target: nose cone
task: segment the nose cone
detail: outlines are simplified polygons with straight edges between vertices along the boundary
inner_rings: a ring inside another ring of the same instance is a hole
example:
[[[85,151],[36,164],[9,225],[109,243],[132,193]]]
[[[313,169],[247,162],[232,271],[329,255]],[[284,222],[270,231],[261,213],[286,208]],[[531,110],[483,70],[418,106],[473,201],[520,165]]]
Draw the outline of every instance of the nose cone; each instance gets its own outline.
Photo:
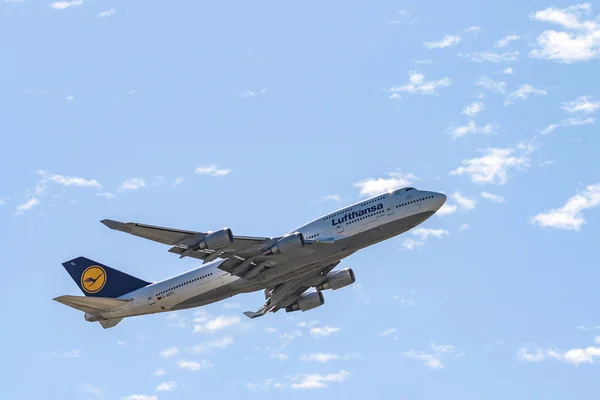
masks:
[[[436,211],[440,209],[446,201],[447,197],[445,194],[441,193],[436,193],[434,198],[436,202]]]

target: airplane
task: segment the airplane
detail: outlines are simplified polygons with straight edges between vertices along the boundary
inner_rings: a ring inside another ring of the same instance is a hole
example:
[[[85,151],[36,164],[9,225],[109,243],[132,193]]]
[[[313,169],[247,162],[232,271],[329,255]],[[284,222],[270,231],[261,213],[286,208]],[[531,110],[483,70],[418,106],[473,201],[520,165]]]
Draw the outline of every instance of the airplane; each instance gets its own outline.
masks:
[[[53,300],[84,312],[84,320],[100,323],[104,329],[113,327],[127,317],[187,309],[210,304],[238,294],[264,290],[266,302],[256,311],[243,313],[251,319],[283,309],[287,312],[308,311],[324,304],[323,290],[337,290],[355,282],[355,273],[349,268],[333,271],[341,260],[361,249],[403,233],[422,223],[440,209],[446,200],[445,194],[407,187],[387,192],[353,204],[321,217],[282,236],[270,237],[235,236],[229,228],[211,232],[199,232],[161,227],[131,222],[124,223],[108,219],[100,221],[109,228],[171,246],[168,251],[182,257],[191,257],[204,261],[202,266],[159,282],[151,283],[81,256],[63,263],[64,267],[86,296],[63,295]]]

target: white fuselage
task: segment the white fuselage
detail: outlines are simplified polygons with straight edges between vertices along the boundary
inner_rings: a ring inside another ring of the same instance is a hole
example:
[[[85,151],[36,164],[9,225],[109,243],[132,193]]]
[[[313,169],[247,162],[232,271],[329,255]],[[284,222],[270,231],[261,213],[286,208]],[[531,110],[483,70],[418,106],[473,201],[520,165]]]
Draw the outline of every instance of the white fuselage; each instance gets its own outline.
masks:
[[[403,232],[422,222],[438,210],[445,201],[446,196],[441,193],[422,191],[411,188],[404,188],[370,198],[321,217],[291,232],[301,232],[307,241],[318,241],[334,243],[348,243],[344,250],[348,248],[354,251]],[[239,285],[228,294],[227,289],[233,283],[242,279],[218,268],[224,260],[216,260],[200,267],[157,283],[152,284],[121,296],[121,299],[131,299],[124,306],[116,310],[93,316],[86,314],[86,319],[91,318],[95,321],[99,318],[110,319],[169,311],[182,302],[205,294],[209,299],[206,304],[240,293]],[[219,295],[210,300],[210,294],[218,292]],[[423,218],[414,218],[423,214]],[[338,259],[347,256],[342,254]]]

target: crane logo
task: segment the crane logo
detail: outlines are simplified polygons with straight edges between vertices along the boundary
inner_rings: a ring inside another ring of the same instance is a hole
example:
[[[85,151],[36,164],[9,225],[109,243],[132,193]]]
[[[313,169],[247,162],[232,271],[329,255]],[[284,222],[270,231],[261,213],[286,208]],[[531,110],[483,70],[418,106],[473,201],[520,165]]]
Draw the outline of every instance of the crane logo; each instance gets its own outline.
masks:
[[[84,291],[88,293],[93,294],[99,292],[105,286],[106,280],[106,274],[105,269],[97,265],[88,267],[84,270],[81,276],[81,286]]]

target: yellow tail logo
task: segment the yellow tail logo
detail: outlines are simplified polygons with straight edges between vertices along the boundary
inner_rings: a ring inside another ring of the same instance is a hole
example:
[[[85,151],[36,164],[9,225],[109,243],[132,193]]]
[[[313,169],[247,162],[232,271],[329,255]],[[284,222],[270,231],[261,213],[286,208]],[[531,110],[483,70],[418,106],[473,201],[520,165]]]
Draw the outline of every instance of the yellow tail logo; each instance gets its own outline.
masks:
[[[107,277],[104,269],[98,265],[94,265],[89,267],[84,270],[81,276],[81,286],[84,291],[88,293],[93,294],[99,292],[105,285]]]

